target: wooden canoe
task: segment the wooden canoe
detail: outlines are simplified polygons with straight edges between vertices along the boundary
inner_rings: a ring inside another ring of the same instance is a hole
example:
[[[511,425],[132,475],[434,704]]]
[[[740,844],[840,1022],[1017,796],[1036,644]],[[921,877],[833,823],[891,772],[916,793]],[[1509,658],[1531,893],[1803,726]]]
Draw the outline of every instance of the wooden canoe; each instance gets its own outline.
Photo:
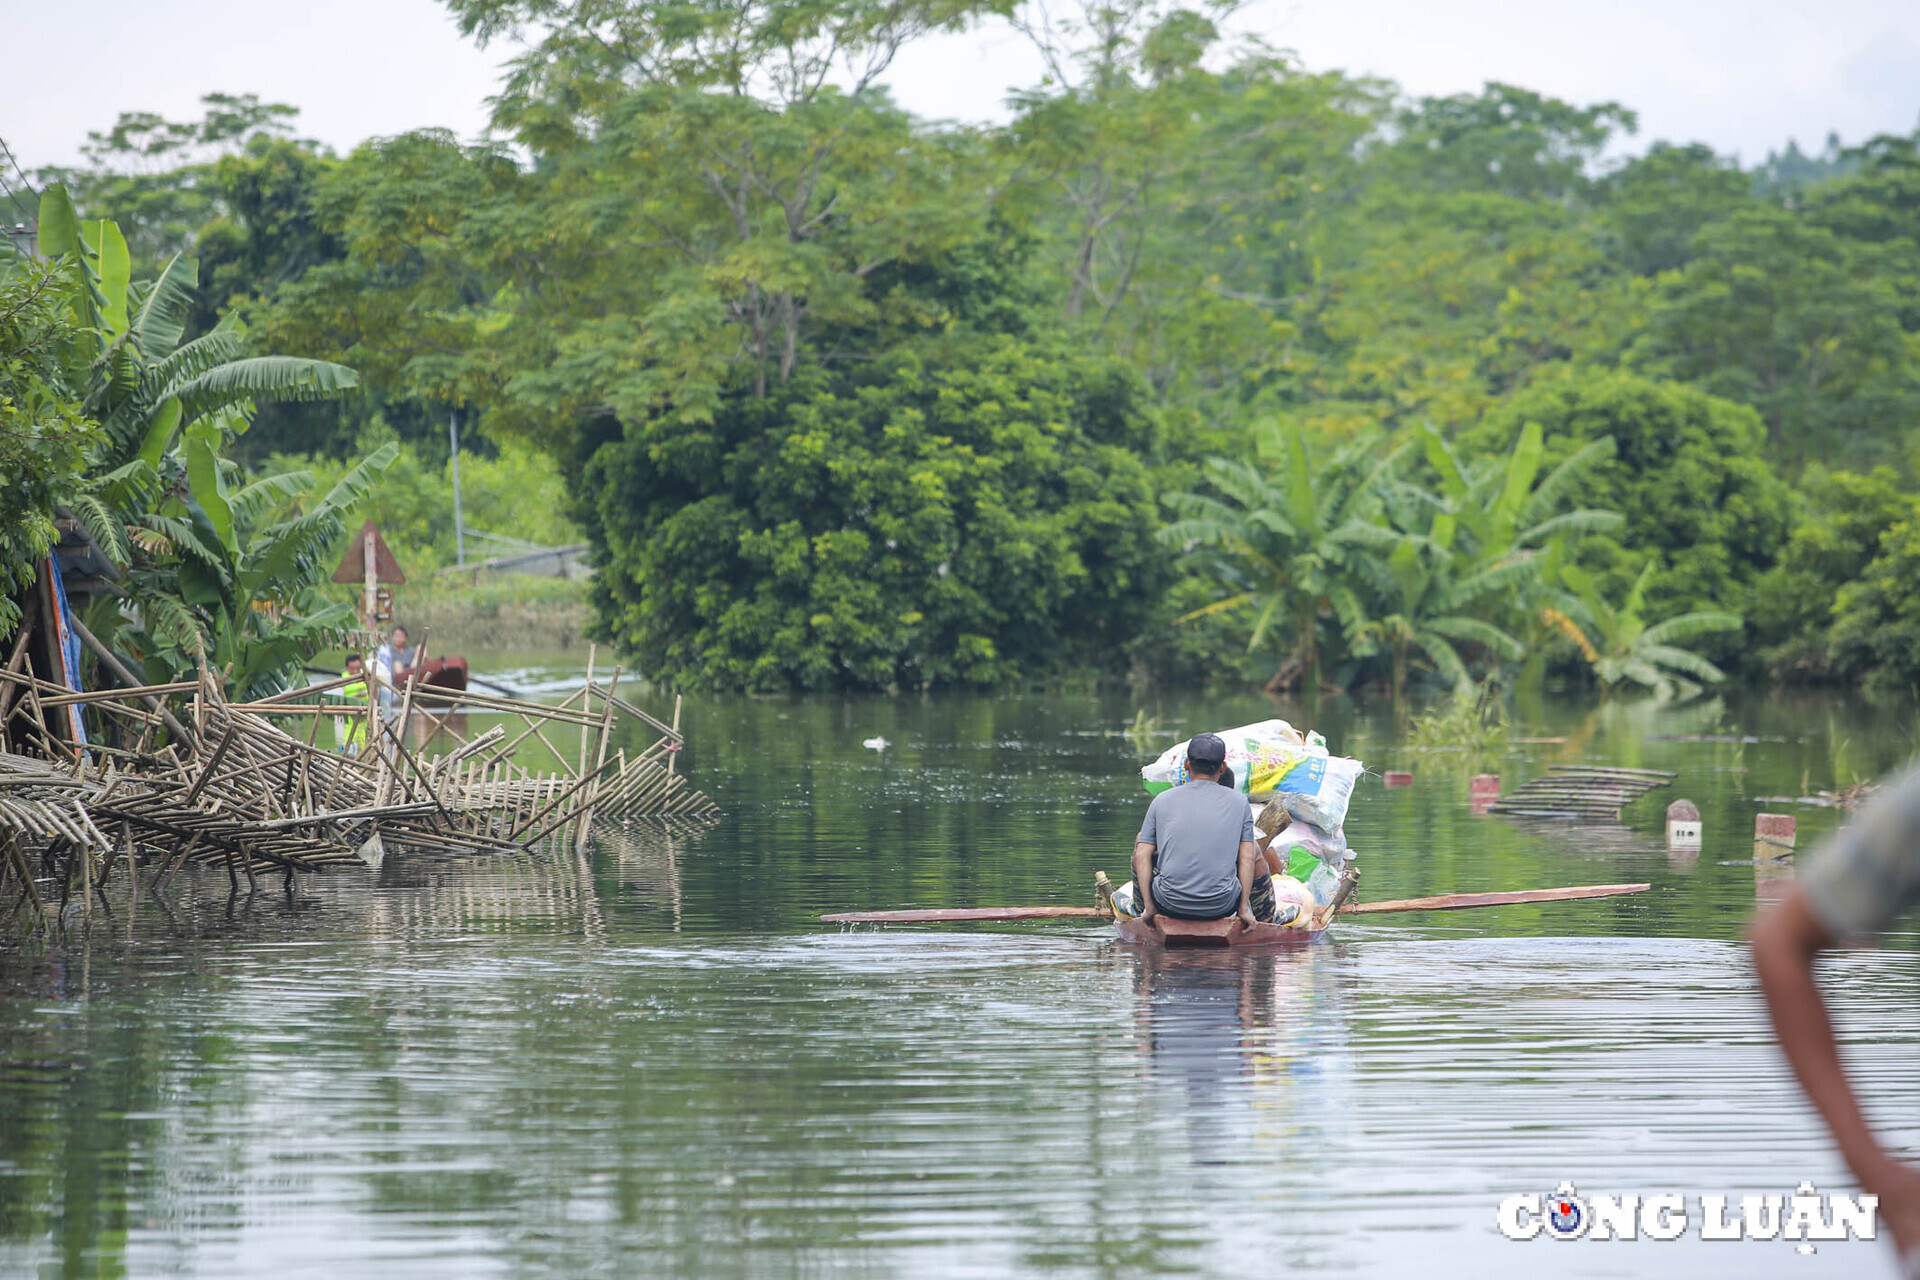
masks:
[[[1351,883],[1344,887],[1330,906],[1322,909],[1307,923],[1299,925],[1258,924],[1248,929],[1235,917],[1210,921],[1188,921],[1159,916],[1149,926],[1124,917],[1114,922],[1122,940],[1138,944],[1178,948],[1220,948],[1238,946],[1287,946],[1312,941],[1325,933],[1334,915],[1448,910],[1565,901],[1638,894],[1649,891],[1652,885],[1645,882],[1458,894],[1367,903],[1350,903]]]
[[[1304,919],[1282,925],[1258,922],[1248,927],[1236,916],[1204,921],[1178,919],[1159,914],[1148,924],[1127,917],[1116,918],[1114,924],[1122,942],[1176,949],[1251,947],[1292,947],[1309,943],[1324,935],[1337,912],[1349,901],[1358,886],[1359,870],[1349,865],[1331,902],[1319,907]],[[1112,894],[1103,873],[1096,876],[1097,892]]]
[[[1259,923],[1248,927],[1237,916],[1207,921],[1193,921],[1158,915],[1149,923],[1124,918],[1115,920],[1115,928],[1121,940],[1133,944],[1175,949],[1249,947],[1292,947],[1311,943],[1326,933],[1329,921],[1324,918],[1312,924],[1300,926]]]

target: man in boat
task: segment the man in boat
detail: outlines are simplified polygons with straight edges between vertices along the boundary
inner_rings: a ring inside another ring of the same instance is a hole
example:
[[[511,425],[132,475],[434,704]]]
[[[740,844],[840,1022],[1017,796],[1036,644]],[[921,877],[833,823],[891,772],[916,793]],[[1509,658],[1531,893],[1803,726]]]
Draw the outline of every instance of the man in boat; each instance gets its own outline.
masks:
[[[1822,1117],[1863,1190],[1879,1197],[1879,1219],[1891,1234],[1908,1275],[1920,1275],[1920,1171],[1889,1153],[1869,1126],[1840,1058],[1828,1011],[1815,981],[1814,964],[1821,951],[1885,931],[1905,908],[1920,902],[1920,769],[1912,769],[1861,808],[1854,823],[1814,851],[1801,878],[1785,898],[1759,918],[1752,931],[1752,954],[1778,1040],[1799,1082]]]
[[[1272,852],[1261,850],[1255,863],[1254,874],[1249,900],[1256,918],[1265,923],[1284,923],[1274,889],[1274,877],[1285,874],[1287,868]],[[1223,766],[1215,779],[1219,785],[1230,790],[1236,790],[1236,776],[1231,766]],[[1256,821],[1256,835],[1264,834]]]
[[[1140,905],[1138,920],[1149,923],[1158,912],[1180,919],[1211,920],[1236,915],[1249,927],[1257,922],[1250,900],[1259,854],[1250,807],[1239,791],[1216,784],[1225,762],[1226,744],[1217,734],[1203,733],[1190,740],[1187,753],[1188,781],[1153,797],[1133,848],[1132,867]]]

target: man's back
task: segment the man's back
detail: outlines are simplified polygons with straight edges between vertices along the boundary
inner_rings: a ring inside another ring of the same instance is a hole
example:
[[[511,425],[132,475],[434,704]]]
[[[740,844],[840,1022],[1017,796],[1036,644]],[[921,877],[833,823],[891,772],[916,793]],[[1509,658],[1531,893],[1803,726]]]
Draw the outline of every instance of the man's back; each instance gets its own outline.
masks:
[[[1240,842],[1255,840],[1251,811],[1245,796],[1210,779],[1196,779],[1161,793],[1151,802],[1137,840],[1156,846],[1152,895],[1155,907],[1172,915],[1199,918],[1217,918],[1234,913],[1241,901],[1237,865]]]

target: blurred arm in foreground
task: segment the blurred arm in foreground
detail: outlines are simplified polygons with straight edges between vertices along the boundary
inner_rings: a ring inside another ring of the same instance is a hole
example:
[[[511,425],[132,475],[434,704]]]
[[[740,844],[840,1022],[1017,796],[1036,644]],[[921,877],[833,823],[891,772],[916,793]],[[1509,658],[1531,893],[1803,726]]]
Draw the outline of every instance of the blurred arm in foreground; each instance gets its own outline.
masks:
[[[1879,1215],[1907,1267],[1920,1266],[1920,1170],[1893,1157],[1873,1134],[1842,1064],[1829,1014],[1813,975],[1818,954],[1838,943],[1880,933],[1908,906],[1920,900],[1920,770],[1911,770],[1891,783],[1863,807],[1854,826],[1813,852],[1800,881],[1787,897],[1757,919],[1751,939],[1753,957],[1777,1037],[1797,1078],[1833,1135],[1848,1166],[1864,1190],[1880,1196]]]

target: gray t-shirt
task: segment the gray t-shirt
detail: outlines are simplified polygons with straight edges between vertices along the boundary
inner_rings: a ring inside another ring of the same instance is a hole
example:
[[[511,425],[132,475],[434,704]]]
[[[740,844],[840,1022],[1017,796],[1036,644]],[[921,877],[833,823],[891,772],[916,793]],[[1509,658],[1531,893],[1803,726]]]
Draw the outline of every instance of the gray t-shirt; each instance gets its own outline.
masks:
[[[1206,919],[1223,917],[1238,910],[1240,894],[1237,867],[1239,844],[1256,838],[1250,806],[1245,796],[1214,781],[1196,779],[1163,792],[1152,799],[1136,841],[1157,846],[1152,892],[1155,907],[1172,915]]]

